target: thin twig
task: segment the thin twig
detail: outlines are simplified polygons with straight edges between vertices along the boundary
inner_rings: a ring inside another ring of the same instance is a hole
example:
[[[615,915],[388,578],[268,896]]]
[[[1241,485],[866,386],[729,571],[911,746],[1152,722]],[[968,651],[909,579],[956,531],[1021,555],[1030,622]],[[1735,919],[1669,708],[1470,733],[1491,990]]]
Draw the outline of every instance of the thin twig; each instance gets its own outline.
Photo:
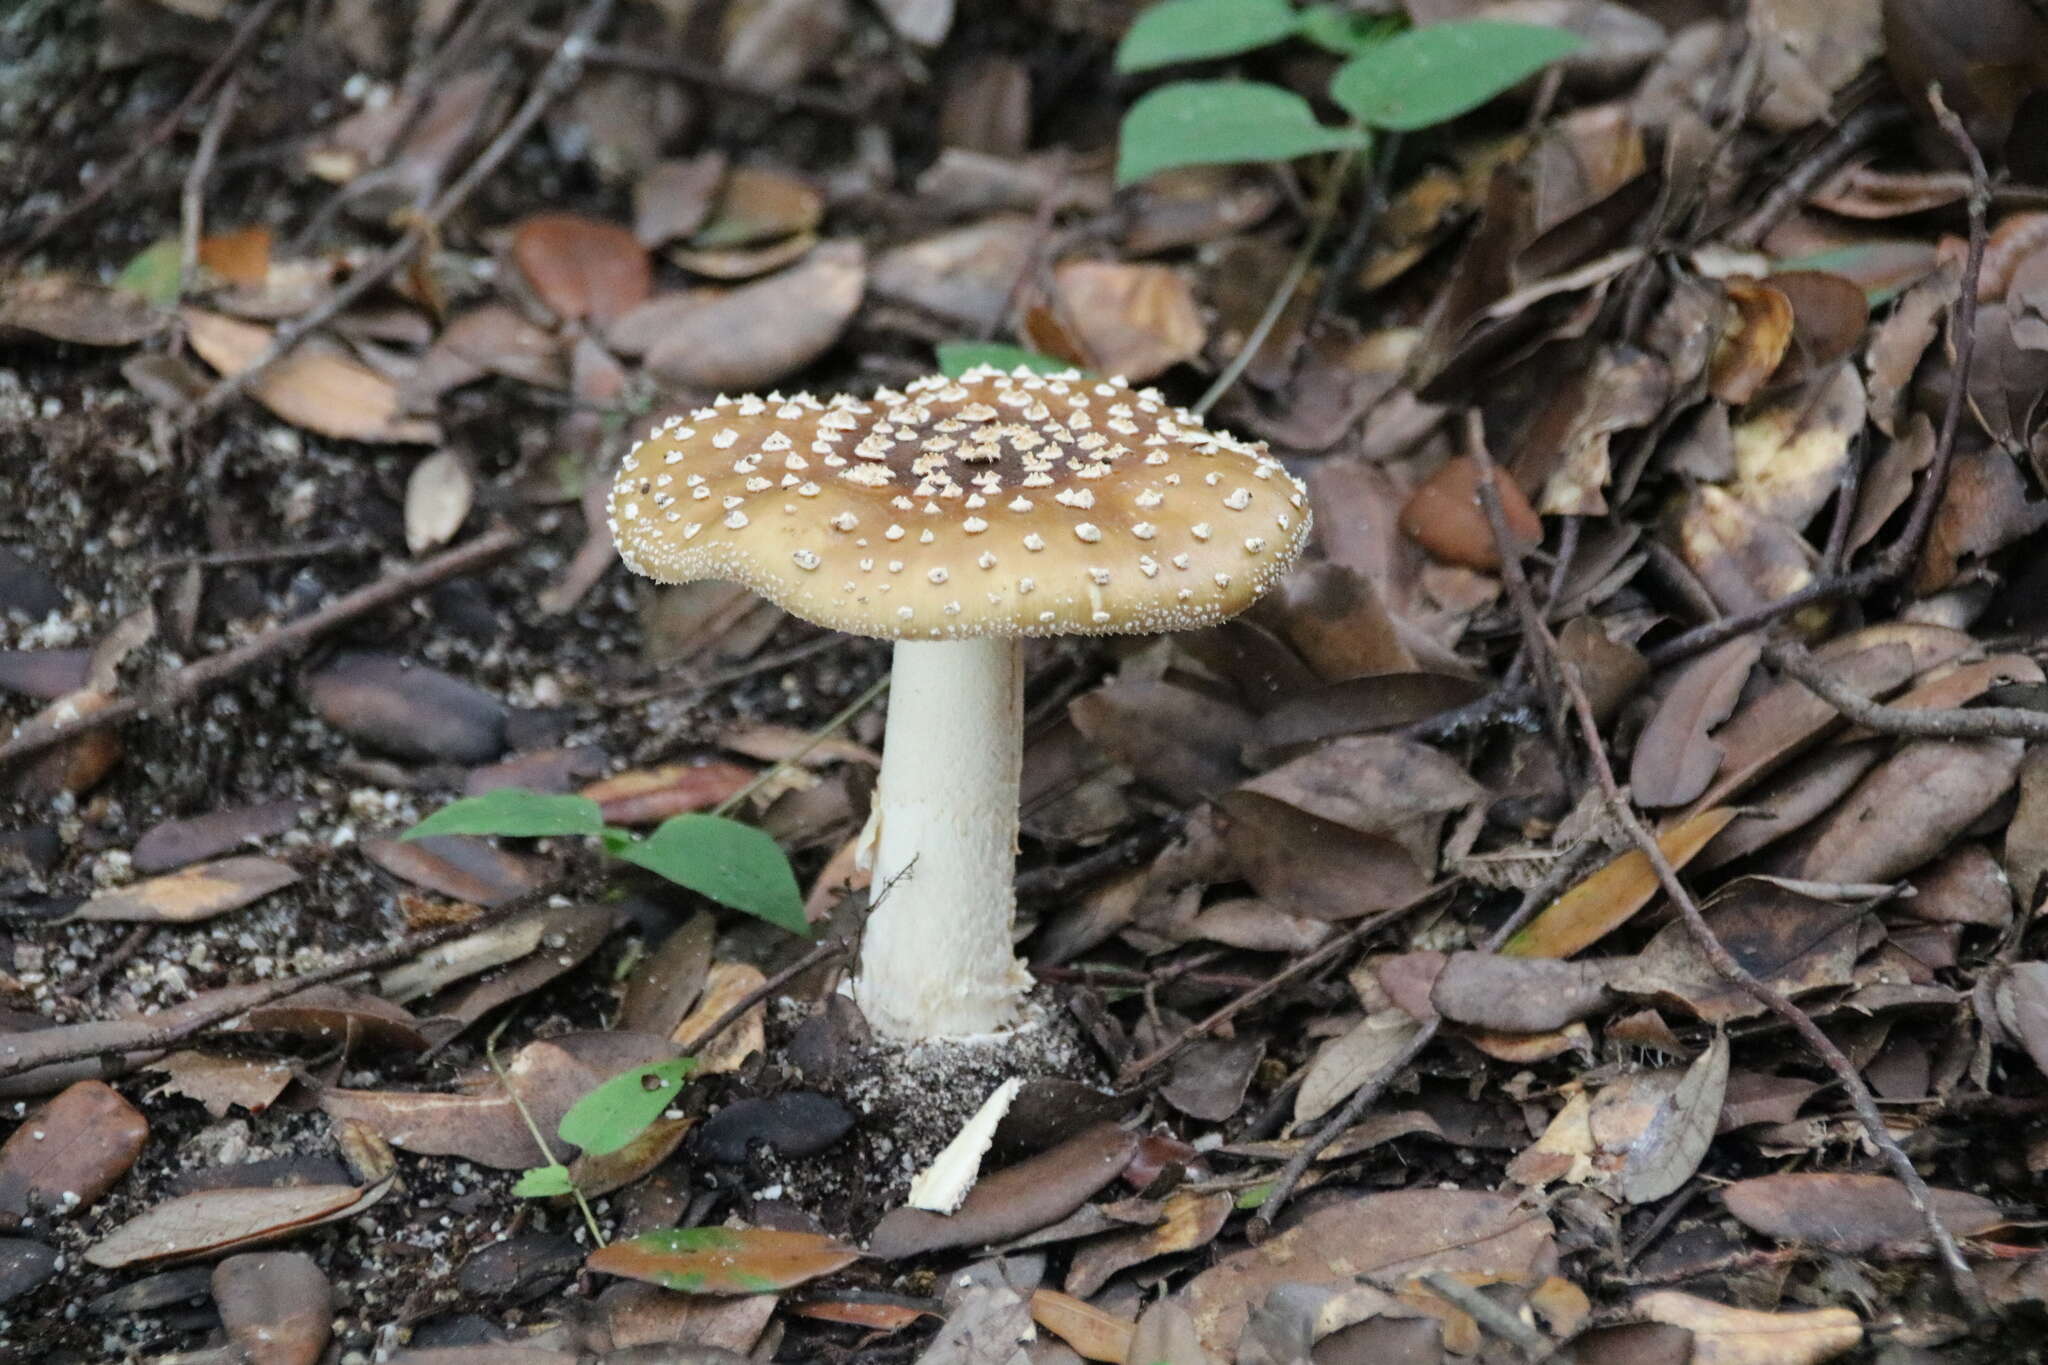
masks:
[[[1293,298],[1334,221],[1342,186],[1355,155],[1348,149],[1338,154],[1329,173],[1330,179],[1321,203],[1316,208],[1309,232],[1262,313],[1236,353],[1189,410],[1199,416],[1207,413],[1238,380],[1266,341]]]
[[[1753,248],[1864,146],[1906,119],[1906,109],[1896,101],[1880,100],[1864,104],[1842,119],[1815,148],[1776,178],[1756,209],[1724,235],[1731,246]]]
[[[689,1046],[692,1051],[700,1052],[753,1008],[800,975],[847,952],[849,946],[843,941],[830,941],[817,945],[803,956],[763,981],[739,999],[704,1030],[691,1039]]]
[[[593,38],[612,13],[613,0],[589,0],[569,33],[560,41],[523,104],[494,139],[455,182],[411,222],[401,237],[317,306],[279,329],[268,347],[246,368],[221,378],[184,413],[177,426],[181,434],[214,417],[312,333],[391,276],[433,238],[441,226],[500,165],[560,95],[574,84]]]
[[[326,632],[412,595],[443,580],[482,568],[524,543],[523,533],[502,525],[440,555],[343,595],[317,611],[279,626],[247,642],[175,670],[152,693],[117,699],[100,710],[0,743],[0,769],[45,752],[76,737],[144,716],[161,716],[271,659],[289,655]]]
[[[888,689],[891,679],[886,673],[873,683],[844,708],[813,731],[802,746],[762,771],[746,784],[712,808],[710,814],[723,817],[778,776],[794,767],[868,707]]]
[[[1570,767],[1563,703],[1549,658],[1543,649],[1541,613],[1522,562],[1523,549],[1508,524],[1498,485],[1499,474],[1486,441],[1482,416],[1476,408],[1466,412],[1466,447],[1478,470],[1478,496],[1501,559],[1501,575],[1523,636],[1523,646],[1533,680],[1548,720],[1559,760]]]
[[[410,959],[450,941],[494,927],[543,904],[567,887],[566,879],[554,879],[488,909],[468,920],[436,926],[390,943],[362,949],[319,968],[277,980],[212,1009],[198,1012],[173,1025],[119,1045],[120,1055],[160,1053],[181,1044],[218,1025],[311,988],[351,978]],[[39,1049],[0,1061],[0,1080],[43,1068],[101,1056],[107,1050],[103,1043],[93,1042],[78,1047]]]
[[[1649,829],[1642,822],[1621,789],[1609,762],[1589,698],[1568,663],[1560,668],[1597,779],[1612,814],[1655,871],[1660,886],[1677,909],[1693,940],[1720,976],[1738,987],[1790,1027],[1842,1086],[1863,1129],[1900,1182],[1917,1212],[1960,1300],[1975,1318],[1988,1318],[1991,1308],[1934,1204],[1930,1188],[1886,1126],[1875,1099],[1854,1064],[1803,1009],[1740,964],[1706,922],[1698,904]]]
[[[316,559],[370,553],[376,548],[373,542],[362,536],[339,536],[317,541],[196,554],[167,556],[151,561],[144,572],[153,575],[180,568],[239,566]]]
[[[1507,1308],[1491,1299],[1478,1287],[1461,1282],[1443,1270],[1430,1270],[1418,1277],[1431,1291],[1468,1315],[1489,1332],[1514,1346],[1530,1360],[1539,1361],[1560,1359],[1556,1344]]]
[[[840,97],[799,87],[768,86],[728,72],[716,64],[658,52],[609,45],[591,44],[584,55],[587,62],[666,78],[760,104],[780,112],[801,110],[844,122],[861,122],[869,117],[868,111]],[[519,43],[544,52],[555,45],[554,35],[528,28],[518,35]]]
[[[129,183],[138,164],[173,135],[188,113],[212,93],[236,67],[283,0],[261,0],[240,22],[228,45],[180,101],[113,166],[94,179],[80,197],[38,226],[21,245],[7,252],[0,262],[0,269],[8,268],[92,209],[119,185]]]
[[[1441,1026],[1441,1016],[1424,1022],[1406,1045],[1318,1126],[1276,1175],[1268,1196],[1247,1230],[1254,1242],[1270,1234],[1273,1223],[1312,1164],[1345,1131],[1354,1125],[1393,1080],[1433,1042]],[[1579,880],[1607,851],[1591,840],[1572,849],[1548,871],[1539,883],[1525,892],[1515,911],[1488,937],[1481,950],[1494,953],[1524,926],[1534,914]]]
[[[1402,135],[1398,130],[1379,133],[1370,175],[1365,185],[1364,196],[1344,241],[1339,246],[1323,277],[1305,324],[1305,330],[1312,330],[1319,319],[1329,314],[1337,305],[1345,288],[1359,269],[1369,242],[1385,211],[1390,177],[1402,143]]]
[[[1942,128],[1963,153],[1970,167],[1972,189],[1968,198],[1969,242],[1959,293],[1950,316],[1949,337],[1954,364],[1933,458],[1900,534],[1869,566],[1853,572],[1817,579],[1799,590],[1760,607],[1699,626],[1645,653],[1645,659],[1655,668],[1700,654],[1736,637],[1769,625],[1804,606],[1835,599],[1862,597],[1901,578],[1916,564],[1943,498],[1964,411],[1974,359],[1978,284],[1982,271],[1987,239],[1986,216],[1991,199],[1986,166],[1961,122],[1947,106],[1937,85],[1930,87],[1929,99]]]
[[[1423,902],[1419,899],[1409,905],[1395,907],[1368,918],[1345,933],[1285,967],[1253,989],[1227,1003],[1202,1020],[1189,1026],[1173,1039],[1125,1066],[1119,1074],[1119,1085],[1129,1086],[1149,1071],[1177,1054],[1186,1046],[1228,1022],[1242,1012],[1313,969],[1326,964],[1369,934],[1411,911]]]
[[[198,271],[201,239],[203,234],[205,190],[223,137],[238,107],[240,90],[239,75],[230,75],[224,83],[202,132],[192,161],[181,188],[181,223],[178,291],[180,298],[190,289]]]
[[[1835,677],[1801,645],[1786,641],[1767,650],[1768,661],[1836,708],[1846,719],[1881,733],[1912,737],[1951,739],[2018,738],[2034,741],[2048,740],[2048,712],[2014,707],[1953,708],[1915,708],[1881,704]]]
[[[608,1243],[586,1197],[568,1173],[568,1169],[557,1157],[551,1145],[531,1111],[499,1060],[496,1051],[497,1040],[512,1020],[508,1014],[487,1036],[484,1047],[487,1063],[516,1110],[543,1157],[546,1168],[562,1170],[572,1197],[582,1216],[596,1246],[601,1248]]]

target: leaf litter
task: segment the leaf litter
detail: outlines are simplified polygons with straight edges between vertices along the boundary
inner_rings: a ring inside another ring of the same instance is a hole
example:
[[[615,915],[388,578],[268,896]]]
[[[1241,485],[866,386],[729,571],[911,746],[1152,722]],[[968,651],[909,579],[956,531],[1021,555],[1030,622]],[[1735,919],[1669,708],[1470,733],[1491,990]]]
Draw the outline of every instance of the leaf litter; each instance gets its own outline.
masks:
[[[37,221],[79,201],[82,224],[8,258],[0,381],[0,676],[13,743],[135,706],[2,772],[0,1113],[0,1335],[27,1326],[73,1354],[101,1348],[54,1308],[194,1257],[207,1320],[130,1306],[116,1320],[133,1350],[450,1359],[663,1348],[849,1362],[890,1331],[908,1359],[948,1360],[1083,1359],[1463,1359],[1515,1345],[1482,1301],[1581,1359],[1807,1361],[1852,1354],[1879,1327],[1955,1357],[1956,1274],[1877,1138],[1912,1152],[1967,1274],[2007,1313],[2042,1302],[2030,1126],[2048,1068],[2038,647],[2048,269],[2029,131],[2040,72],[1984,62],[2038,45],[2040,20],[2016,4],[1758,5],[1741,24],[1688,6],[1515,4],[1039,6],[1008,28],[935,4],[742,6],[715,25],[669,5],[618,5],[593,46],[560,42],[582,5],[497,30],[408,5],[308,37],[347,56],[290,73],[236,35],[271,8],[138,2],[108,9],[97,46],[51,29],[26,91],[54,145],[16,144]],[[830,949],[858,924],[880,713],[819,735],[882,662],[730,590],[627,585],[589,497],[635,434],[732,391],[874,391],[969,354],[1128,376],[1264,440],[1312,485],[1316,548],[1254,613],[1202,636],[1031,647],[1021,946],[1089,1061],[967,1124],[1004,1076],[883,1113],[857,1087],[873,1043],[798,928]],[[145,143],[156,79],[188,90],[236,172],[194,164],[193,138],[147,143],[165,185],[193,171],[199,222],[63,172],[105,152],[66,147],[65,85],[142,82],[101,131]],[[1714,943],[1836,1040],[1840,1067],[1767,1021],[1606,806],[1570,712],[1576,687]],[[452,796],[533,787],[584,803],[569,825],[398,837]],[[733,815],[796,859],[787,881],[654,876],[709,850]],[[1990,169],[1985,259],[1969,277],[1971,179],[1926,90],[1936,78]],[[483,1273],[530,1225],[559,1244],[532,1279]],[[406,578],[509,525],[510,551],[448,580]],[[1801,681],[1794,644],[1826,680],[1892,709],[1863,725]],[[411,934],[434,944],[321,981],[297,980]],[[485,158],[529,94],[550,104],[505,163]],[[321,610],[387,578],[408,591],[328,623]],[[1890,1102],[1875,1136],[1849,1103],[1852,1079]],[[515,1199],[519,1172],[563,1173],[560,1197]],[[910,1182],[956,1136],[937,1195]]]

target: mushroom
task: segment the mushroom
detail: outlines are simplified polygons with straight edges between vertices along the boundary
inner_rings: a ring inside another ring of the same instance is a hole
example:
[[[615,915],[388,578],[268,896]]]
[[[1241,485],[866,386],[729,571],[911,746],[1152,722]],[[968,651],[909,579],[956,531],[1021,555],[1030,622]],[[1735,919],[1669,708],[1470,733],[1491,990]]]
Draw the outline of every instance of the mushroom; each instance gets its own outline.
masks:
[[[979,367],[956,378],[933,376],[872,397],[727,397],[655,428],[625,459],[608,505],[614,539],[630,568],[663,582],[733,579],[817,625],[895,641],[872,883],[877,890],[851,992],[878,1034],[904,1040],[996,1034],[1013,1024],[1032,978],[1015,956],[1012,934],[1023,711],[1020,636],[1167,632],[1207,626],[1238,614],[1272,586],[1301,549],[1309,526],[1303,488],[1262,446],[1243,443],[1124,381]]]

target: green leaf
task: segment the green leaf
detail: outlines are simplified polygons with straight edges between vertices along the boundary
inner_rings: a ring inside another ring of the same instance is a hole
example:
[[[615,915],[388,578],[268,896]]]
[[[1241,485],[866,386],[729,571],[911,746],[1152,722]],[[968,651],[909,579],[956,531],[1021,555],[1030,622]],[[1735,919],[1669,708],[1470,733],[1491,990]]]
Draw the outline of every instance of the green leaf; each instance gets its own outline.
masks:
[[[530,1169],[523,1173],[513,1189],[515,1196],[526,1198],[545,1198],[569,1195],[575,1189],[568,1168],[558,1163]]]
[[[1312,7],[1302,13],[1299,28],[1301,36],[1330,52],[1340,56],[1355,56],[1401,32],[1401,22],[1394,17],[1351,12],[1331,3]]]
[[[812,930],[803,913],[802,896],[784,853],[770,836],[756,829],[722,817],[695,813],[676,816],[663,823],[648,837],[615,850],[618,856],[712,899],[808,938]]]
[[[684,1082],[698,1066],[694,1058],[679,1057],[634,1068],[607,1080],[577,1100],[557,1124],[561,1139],[582,1148],[586,1155],[603,1156],[624,1148],[653,1123],[677,1098]]]
[[[1247,1210],[1261,1208],[1269,1200],[1275,1182],[1267,1181],[1247,1187],[1239,1192],[1234,1202],[1234,1207],[1239,1210]]]
[[[176,239],[165,239],[145,248],[129,261],[114,281],[114,287],[136,293],[152,304],[162,308],[174,307],[180,299],[181,247]]]
[[[640,1280],[682,1292],[714,1294],[751,1294],[778,1291],[842,1269],[860,1257],[859,1250],[821,1235],[759,1228],[698,1227],[657,1230],[612,1243],[587,1257],[586,1269]]]
[[[1195,165],[1286,160],[1313,153],[1366,146],[1369,134],[1357,127],[1331,128],[1318,123],[1305,99],[1273,85],[1242,81],[1194,81],[1172,83],[1150,92],[1135,103],[1123,120],[1116,179],[1126,185],[1162,170]]]
[[[1062,373],[1075,368],[1067,362],[1010,344],[967,341],[940,342],[935,349],[940,372],[949,377],[956,377],[977,366],[990,365],[1007,372],[1021,366],[1041,374]]]
[[[1331,98],[1363,123],[1376,128],[1406,131],[1432,127],[1478,107],[1581,45],[1579,37],[1557,28],[1487,21],[1471,21],[1411,30],[1375,45],[1343,65],[1330,83]]]
[[[463,834],[533,837],[600,834],[605,828],[598,803],[576,795],[546,794],[515,788],[507,788],[457,800],[425,818],[402,835],[405,840],[434,835]]]
[[[1233,55],[1263,47],[1294,35],[1301,19],[1286,0],[1164,0],[1141,13],[1118,46],[1114,63],[1117,72],[1137,72],[1173,64]]]

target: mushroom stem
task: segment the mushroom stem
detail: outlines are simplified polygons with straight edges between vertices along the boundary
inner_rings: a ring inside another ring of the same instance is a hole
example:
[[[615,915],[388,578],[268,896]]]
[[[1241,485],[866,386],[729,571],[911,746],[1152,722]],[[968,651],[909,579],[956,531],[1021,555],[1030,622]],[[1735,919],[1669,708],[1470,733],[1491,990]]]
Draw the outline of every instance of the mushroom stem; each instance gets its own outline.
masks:
[[[876,903],[866,927],[853,996],[878,1034],[903,1039],[993,1034],[1015,1022],[1019,1002],[1033,981],[1015,955],[1011,936],[1022,746],[1022,663],[1014,638],[896,642],[878,799],[880,823],[872,882]]]

